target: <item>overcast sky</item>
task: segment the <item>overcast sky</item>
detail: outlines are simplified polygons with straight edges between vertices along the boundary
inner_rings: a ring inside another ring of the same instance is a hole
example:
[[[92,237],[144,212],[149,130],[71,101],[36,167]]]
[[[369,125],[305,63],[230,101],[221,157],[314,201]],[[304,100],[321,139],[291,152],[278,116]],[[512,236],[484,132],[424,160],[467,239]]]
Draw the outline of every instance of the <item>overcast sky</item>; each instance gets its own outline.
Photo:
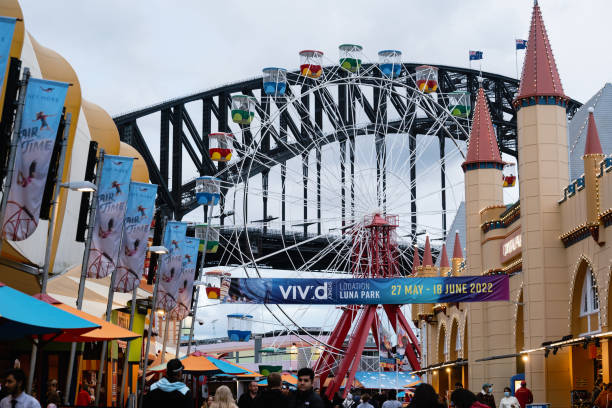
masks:
[[[26,28],[42,44],[57,51],[69,61],[79,76],[84,98],[100,105],[113,115],[186,94],[259,75],[263,66],[275,66],[296,69],[299,63],[298,50],[312,48],[325,51],[328,64],[337,62],[339,44],[349,42],[363,45],[365,55],[375,62],[378,49],[402,49],[404,61],[467,67],[469,49],[484,51],[483,70],[516,77],[514,38],[527,38],[533,0],[393,1],[352,0],[348,1],[205,1],[188,0],[174,1],[147,1],[20,0],[25,17]],[[565,91],[570,97],[584,102],[611,78],[612,54],[609,49],[611,2],[602,0],[583,2],[564,0],[540,0],[541,7]],[[225,330],[225,319],[220,320],[216,329],[208,325],[196,327],[199,335],[222,335]],[[202,315],[208,323],[220,311],[204,308]],[[519,55],[519,70],[522,65],[522,51]],[[261,319],[268,321],[273,319],[261,315]],[[304,325],[321,323],[302,321]]]
[[[365,1],[361,0],[339,1],[196,1],[147,1],[20,0],[24,12],[26,27],[40,43],[59,52],[72,64],[80,79],[84,97],[102,106],[112,115],[199,90],[258,75],[266,65],[297,69],[299,50],[309,48],[321,49],[333,61],[337,61],[339,44],[349,42],[364,45],[364,54],[375,62],[377,50],[393,48],[404,51],[404,61],[461,66],[468,66],[468,49],[484,50],[483,70],[511,76],[516,76],[514,38],[527,38],[533,0],[496,1],[473,0],[451,1]],[[540,3],[566,94],[583,102],[610,80],[612,56],[609,50],[611,2],[602,0],[583,2],[564,0],[541,0]]]

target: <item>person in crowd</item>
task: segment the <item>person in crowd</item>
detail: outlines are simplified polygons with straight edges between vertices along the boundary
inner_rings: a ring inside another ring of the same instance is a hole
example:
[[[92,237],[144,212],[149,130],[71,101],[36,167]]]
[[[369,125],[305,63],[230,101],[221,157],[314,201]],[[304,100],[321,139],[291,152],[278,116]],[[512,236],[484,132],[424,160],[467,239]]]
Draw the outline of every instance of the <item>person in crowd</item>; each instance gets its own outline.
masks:
[[[608,383],[605,387],[600,393],[596,400],[595,401],[595,406],[598,408],[607,408],[610,406],[609,403],[612,403],[612,383]]]
[[[344,399],[342,396],[342,391],[340,390],[338,390],[335,394],[332,400],[332,408],[343,408],[343,403]]]
[[[215,395],[214,401],[211,405],[211,408],[239,408],[236,404],[233,396],[231,391],[228,386],[223,385],[216,390]]]
[[[61,403],[60,396],[58,390],[58,383],[56,379],[49,379],[47,386],[47,391],[46,400],[47,408],[57,408]]]
[[[505,387],[504,390],[504,395],[500,401],[500,403],[499,408],[520,408],[520,406],[519,402],[516,398],[516,397],[512,395],[511,390],[509,387]]]
[[[491,408],[496,408],[495,398],[492,393],[493,384],[488,383],[484,383],[481,390],[477,395],[477,400],[483,404]]]
[[[211,394],[209,394],[206,400],[207,401],[204,401],[201,407],[202,408],[210,408],[214,400],[214,396]]]
[[[151,385],[150,390],[144,397],[144,408],[193,408],[193,401],[192,392],[181,380],[184,367],[180,360],[175,358],[169,361],[166,368],[167,376]]]
[[[323,401],[319,395],[315,393],[313,389],[314,371],[310,368],[304,367],[299,370],[297,374],[298,378],[298,390],[291,395],[289,401],[289,408],[324,408]]]
[[[454,384],[454,388],[455,390],[458,389],[462,389],[463,387],[462,383],[461,382],[457,382]]]
[[[91,403],[91,396],[89,390],[89,384],[85,381],[84,380],[80,386],[80,390],[77,396],[76,406],[82,407],[85,406],[89,406]]]
[[[238,404],[239,408],[255,408],[255,400],[258,394],[258,385],[257,381],[252,381],[248,383],[248,388],[247,392],[243,393],[238,400]]]
[[[383,403],[381,408],[402,408],[402,403],[398,400],[397,399],[397,395],[395,390],[390,390],[388,393],[388,400]]]
[[[360,400],[360,404],[356,407],[359,408],[374,408],[369,402],[371,398],[369,394],[365,393],[363,395],[362,393]]]
[[[443,408],[443,405],[440,403],[438,395],[430,384],[422,383],[416,387],[413,397],[408,407],[411,408]]]
[[[522,380],[524,381],[521,381],[521,387],[517,390],[515,392],[515,396],[519,402],[521,408],[525,408],[527,404],[529,404],[533,403],[533,395],[532,393],[527,387],[526,381]]]
[[[288,406],[288,399],[282,392],[282,378],[280,373],[274,372],[268,375],[267,380],[268,384],[267,389],[262,392],[257,398],[255,402],[255,408],[284,408]]]
[[[5,397],[9,394],[8,393],[6,388],[4,385],[6,377],[6,373],[4,372],[0,372],[0,401]]]
[[[596,381],[591,394],[591,399],[590,401],[591,405],[594,405],[597,398],[601,392],[603,387],[602,386],[602,382],[603,381],[598,378]]]
[[[476,396],[470,391],[466,389],[463,388],[454,390],[451,396],[451,404],[456,408],[488,408],[488,406],[478,401]]]
[[[19,369],[12,369],[6,372],[3,386],[6,388],[7,395],[0,402],[0,408],[40,408],[40,403],[33,397],[24,392],[26,381],[26,376],[23,370]]]

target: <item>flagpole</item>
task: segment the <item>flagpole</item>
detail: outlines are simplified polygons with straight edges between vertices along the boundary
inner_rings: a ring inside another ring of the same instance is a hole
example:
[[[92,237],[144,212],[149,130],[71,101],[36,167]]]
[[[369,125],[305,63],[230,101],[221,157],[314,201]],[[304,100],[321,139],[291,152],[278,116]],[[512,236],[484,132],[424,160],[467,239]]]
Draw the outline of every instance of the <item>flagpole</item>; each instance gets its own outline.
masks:
[[[90,205],[87,232],[87,238],[85,244],[80,276],[78,293],[76,303],[77,310],[82,310],[82,306],[87,275],[87,268],[89,260],[89,253],[91,245],[94,224],[97,211],[97,201],[98,193],[104,160],[104,149],[100,149],[99,156],[97,161],[96,178],[96,189],[92,195],[92,201]],[[76,342],[72,342],[71,346],[66,386],[64,397],[64,404],[69,405],[71,383],[75,357],[76,353]]]
[[[63,175],[65,155],[67,149],[68,139],[71,123],[71,113],[67,113],[64,128],[62,143],[54,190],[54,196],[51,205],[51,212],[49,222],[49,227],[47,237],[47,241],[41,288],[41,293],[46,294],[47,285],[50,266],[50,261],[53,237],[55,233],[55,221],[59,197]]]
[[[187,356],[189,356],[191,349],[191,345],[194,334],[194,327],[196,322],[196,318],[198,307],[199,297],[201,285],[198,285],[195,296],[195,298],[192,303],[192,319],[189,336],[187,348]],[[208,242],[209,230],[214,208],[214,205],[209,205],[209,214],[206,220],[207,221],[207,225],[205,234],[205,238],[202,257],[202,262],[200,270],[198,276],[198,281],[201,281],[202,277],[202,273],[204,268]],[[221,283],[223,278],[221,277]]]
[[[108,343],[107,340],[104,340],[102,346],[100,361],[100,365],[98,371],[98,377],[96,386],[95,397],[95,402],[98,403],[99,402],[100,390],[104,373],[104,367],[106,364],[106,359],[107,347]],[[106,314],[106,321],[110,322],[112,313],[112,309],[114,296],[114,287],[116,279],[117,271],[116,265],[111,274],[111,278],[109,286]],[[122,237],[120,240],[119,248],[123,247],[122,246]],[[120,236],[123,237],[123,232]],[[108,390],[107,395],[108,397]]]
[[[167,344],[169,327],[170,317],[170,313],[165,313],[164,315],[165,321],[163,338],[162,347],[161,358],[161,362],[163,365],[165,356]]]
[[[138,407],[143,408],[143,400],[146,381],[146,376],[149,351],[150,351],[151,335],[153,327],[153,321],[155,314],[155,310],[157,299],[160,278],[158,274],[160,271],[160,267],[163,256],[158,256],[157,268],[154,287],[153,291],[151,309],[147,337],[147,341],[145,349],[145,355],[143,361],[142,377],[141,380],[140,395],[138,401]],[[167,221],[167,217],[164,216],[160,243],[163,245]]]
[[[30,76],[30,72],[28,67],[25,67],[23,71],[22,78],[19,88],[19,93],[11,141],[9,160],[7,168],[6,175],[4,182],[4,187],[2,191],[2,201],[0,205],[0,215],[2,219],[2,225],[0,228],[1,235],[4,235],[4,218],[13,176],[15,159],[22,119],[23,110],[25,102],[25,96]],[[0,236],[0,254],[4,240],[2,236]]]
[[[518,55],[516,41],[515,39],[515,60],[516,76],[517,81],[518,79]]]
[[[125,394],[127,383],[129,380],[128,374],[129,366],[129,362],[130,348],[132,340],[127,340],[126,350],[124,356],[124,362],[122,372],[122,381],[120,395],[120,406],[124,406],[125,400]],[[132,299],[130,316],[129,325],[129,330],[132,331],[135,314],[137,295],[139,285],[138,281],[132,292]]]
[[[182,324],[183,320],[179,320],[178,322],[179,326],[178,330],[177,343],[175,356],[178,360],[179,356],[180,342],[181,336]]]
[[[62,141],[58,167],[54,189],[54,195],[51,207],[51,212],[49,222],[49,227],[47,236],[47,240],[41,287],[41,293],[46,295],[46,290],[48,278],[52,240],[54,233],[56,209],[63,176],[64,161],[68,137],[71,121],[71,114],[67,113],[62,134]],[[33,342],[30,365],[30,369],[28,377],[27,392],[31,394],[37,358],[38,346],[36,342]]]

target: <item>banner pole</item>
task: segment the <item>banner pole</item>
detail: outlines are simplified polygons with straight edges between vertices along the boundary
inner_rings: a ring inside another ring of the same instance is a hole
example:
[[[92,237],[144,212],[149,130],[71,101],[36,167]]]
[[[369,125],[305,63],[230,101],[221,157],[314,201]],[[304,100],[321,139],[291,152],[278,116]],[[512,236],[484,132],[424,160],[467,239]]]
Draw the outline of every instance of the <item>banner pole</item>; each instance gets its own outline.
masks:
[[[188,342],[187,347],[187,352],[186,356],[189,356],[191,351],[191,345],[193,338],[194,334],[194,330],[198,308],[200,289],[201,285],[198,285],[196,291],[195,298],[192,303],[192,315],[191,324]],[[204,251],[202,255],[202,263],[199,272],[197,280],[201,282],[206,257],[208,240],[210,224],[213,215],[214,205],[210,205],[208,217],[206,217],[207,225],[205,234]],[[221,276],[221,280],[223,279]]]
[[[58,201],[59,194],[61,187],[64,163],[64,159],[67,146],[67,142],[71,120],[71,114],[67,113],[64,125],[64,129],[58,168],[54,190],[54,195],[51,208],[51,213],[49,221],[49,228],[47,238],[45,257],[41,287],[41,293],[46,295],[46,290],[48,278],[50,258],[52,243],[52,238],[54,234],[55,225],[56,205]],[[30,365],[30,369],[28,377],[27,392],[31,394],[37,357],[38,346],[37,342],[33,342]]]
[[[157,268],[153,293],[147,338],[145,350],[145,355],[142,360],[143,364],[141,381],[140,394],[138,401],[138,407],[143,408],[143,400],[146,381],[146,376],[149,352],[150,350],[151,337],[153,326],[153,321],[154,317],[160,279],[158,275],[162,259],[162,256],[159,256],[157,262]],[[162,245],[164,241],[165,229],[167,222],[167,217],[164,217],[163,221],[161,238],[160,242]]]
[[[87,275],[87,267],[89,260],[89,253],[91,245],[94,224],[97,211],[97,201],[98,193],[104,160],[104,149],[100,149],[97,165],[96,174],[96,189],[92,195],[92,200],[89,211],[87,234],[84,251],[79,284],[78,294],[76,302],[76,306],[78,310],[82,310],[82,306]],[[69,405],[71,383],[77,343],[73,342],[71,346],[66,386],[64,397],[64,404]]]
[[[22,78],[19,88],[19,93],[11,141],[9,160],[7,167],[6,176],[4,180],[4,187],[2,191],[2,201],[0,205],[0,216],[3,224],[0,228],[1,235],[0,238],[0,254],[1,252],[4,239],[3,237],[4,227],[4,217],[8,200],[8,197],[12,182],[16,152],[18,143],[21,126],[23,110],[25,102],[25,96],[30,76],[30,72],[28,67],[25,67],[23,71]]]
[[[129,362],[130,348],[132,340],[127,340],[126,350],[124,356],[124,360],[122,372],[122,380],[119,405],[124,407],[125,398],[125,394],[127,383],[129,380],[128,374],[129,366]],[[137,295],[138,287],[140,286],[135,286],[132,292],[132,299],[130,315],[129,326],[129,330],[132,331],[135,314]]]
[[[165,321],[163,337],[162,349],[161,356],[161,362],[163,365],[165,356],[168,337],[169,326],[170,318],[170,313],[165,313],[164,315]]]
[[[182,324],[183,320],[179,320],[178,324],[179,324],[178,330],[177,343],[176,349],[175,358],[179,359],[180,349],[180,342],[181,336]]]
[[[61,186],[63,175],[65,155],[67,150],[68,140],[71,123],[71,113],[67,113],[64,128],[63,137],[54,191],[54,196],[51,205],[51,212],[49,222],[49,228],[47,236],[47,241],[41,288],[41,293],[46,294],[50,264],[51,253],[53,237],[55,233],[55,221]]]
[[[106,359],[107,347],[108,343],[105,339],[103,342],[100,360],[100,365],[98,371],[98,379],[96,385],[95,398],[95,402],[99,403],[100,390],[102,383],[102,379],[104,375],[104,367],[106,364]],[[116,279],[117,269],[115,267],[112,273],[109,288],[108,297],[106,313],[106,321],[110,323],[112,312],[112,308],[114,296],[114,287]],[[121,243],[120,246],[121,249]]]

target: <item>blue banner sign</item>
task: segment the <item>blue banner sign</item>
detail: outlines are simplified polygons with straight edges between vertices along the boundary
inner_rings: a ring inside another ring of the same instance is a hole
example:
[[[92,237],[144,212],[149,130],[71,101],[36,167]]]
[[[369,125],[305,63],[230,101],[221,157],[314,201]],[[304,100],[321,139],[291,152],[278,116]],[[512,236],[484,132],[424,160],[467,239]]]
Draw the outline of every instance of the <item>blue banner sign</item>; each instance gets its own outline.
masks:
[[[0,17],[0,91],[4,84],[4,79],[6,74],[7,66],[9,61],[10,53],[14,32],[16,21],[16,19],[11,17]]]
[[[102,172],[98,188],[97,203],[97,208],[87,269],[88,277],[98,279],[106,277],[114,271],[117,266],[121,241],[123,226],[127,205],[133,161],[132,157],[105,155],[102,167]]]
[[[382,279],[304,279],[294,278],[284,279],[226,278],[221,286],[221,302],[226,303],[289,304],[328,304],[333,305],[360,304],[408,304],[431,303],[462,302],[505,301],[509,300],[509,280],[507,275],[489,276],[437,277],[392,278]]]
[[[200,240],[195,238],[186,237],[184,243],[182,269],[178,290],[177,305],[172,313],[172,317],[181,320],[188,316],[190,312],[193,290],[193,284],[195,276]]]
[[[122,241],[114,290],[120,292],[131,292],[135,287],[139,285],[144,269],[144,265],[147,249],[148,237],[151,227],[157,190],[157,185],[135,182],[131,182],[124,221]]]
[[[27,88],[13,170],[12,181],[3,223],[3,237],[9,240],[16,241],[24,240],[34,233],[38,225],[43,195],[56,138],[68,87],[67,83],[30,78]]]
[[[171,221],[166,224],[164,235],[164,247],[168,248],[168,253],[162,256],[160,267],[158,271],[156,279],[161,279],[159,283],[158,306],[166,312],[170,312],[177,306],[177,298],[181,275],[186,229],[187,231],[187,223]]]

